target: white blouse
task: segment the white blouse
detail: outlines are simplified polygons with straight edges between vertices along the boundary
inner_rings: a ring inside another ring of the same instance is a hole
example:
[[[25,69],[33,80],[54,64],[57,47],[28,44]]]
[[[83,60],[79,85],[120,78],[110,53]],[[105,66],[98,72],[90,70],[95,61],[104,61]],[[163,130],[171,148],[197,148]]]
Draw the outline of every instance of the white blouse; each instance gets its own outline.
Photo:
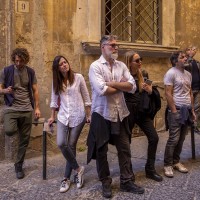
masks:
[[[75,79],[73,85],[69,85],[64,87],[64,92],[60,92],[60,106],[59,111],[57,115],[57,119],[62,123],[67,126],[72,127],[74,127],[78,125],[84,120],[85,116],[85,107],[83,106],[91,106],[91,101],[87,87],[84,79],[82,75],[77,73],[75,73]],[[52,86],[52,90],[50,107],[53,108],[58,108],[58,99],[59,95],[56,95],[53,88],[53,84]]]

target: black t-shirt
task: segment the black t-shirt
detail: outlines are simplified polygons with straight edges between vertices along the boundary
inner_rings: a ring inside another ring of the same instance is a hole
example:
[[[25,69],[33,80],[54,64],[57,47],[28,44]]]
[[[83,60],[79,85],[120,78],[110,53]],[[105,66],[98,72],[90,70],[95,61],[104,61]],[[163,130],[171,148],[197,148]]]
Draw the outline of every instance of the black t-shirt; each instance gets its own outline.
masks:
[[[200,90],[200,74],[197,63],[194,59],[191,63],[192,65],[192,72],[191,70],[192,78],[192,90]]]

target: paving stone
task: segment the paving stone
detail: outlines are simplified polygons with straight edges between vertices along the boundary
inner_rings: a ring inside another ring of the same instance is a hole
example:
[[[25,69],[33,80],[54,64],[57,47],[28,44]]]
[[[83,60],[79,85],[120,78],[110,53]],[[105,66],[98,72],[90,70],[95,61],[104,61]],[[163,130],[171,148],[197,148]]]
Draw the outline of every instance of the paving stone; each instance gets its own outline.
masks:
[[[164,177],[163,166],[163,160],[164,150],[168,135],[168,133],[159,133],[160,138],[157,151],[156,166],[157,172],[163,176],[164,180],[158,183],[145,177],[145,168],[147,148],[147,140],[145,136],[134,138],[132,138],[131,148],[133,169],[136,177],[136,184],[145,187],[145,194],[139,195],[124,192],[120,192],[119,172],[119,168],[116,148],[109,144],[108,158],[109,162],[111,176],[113,180],[112,184],[113,200],[173,200],[177,199],[182,200],[199,200],[200,198],[200,136],[195,134],[196,148],[196,160],[191,160],[191,152],[190,135],[187,135],[186,140],[183,147],[183,151],[181,155],[181,162],[189,169],[189,173],[185,174],[175,171],[175,175],[174,178],[170,178]],[[14,171],[14,165],[12,162],[4,161],[0,161],[0,199],[3,200],[54,200],[97,200],[105,199],[102,196],[102,191],[101,184],[98,180],[96,169],[96,163],[93,159],[87,166],[86,161],[86,157],[87,151],[85,151],[78,153],[77,157],[80,164],[85,166],[85,183],[83,189],[77,189],[76,184],[72,183],[70,189],[65,193],[60,193],[59,190],[60,184],[63,177],[65,166],[65,161],[60,153],[56,155],[48,152],[47,161],[47,180],[42,180],[42,156],[26,159],[24,164],[25,178],[20,180],[17,179]],[[71,179],[73,182],[73,175]]]

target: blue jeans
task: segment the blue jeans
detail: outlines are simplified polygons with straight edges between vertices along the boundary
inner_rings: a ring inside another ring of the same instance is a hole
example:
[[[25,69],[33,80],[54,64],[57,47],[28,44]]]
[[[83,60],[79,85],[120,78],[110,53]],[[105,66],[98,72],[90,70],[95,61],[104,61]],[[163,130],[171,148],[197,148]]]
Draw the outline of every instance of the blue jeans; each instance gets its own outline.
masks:
[[[174,164],[178,163],[180,159],[180,155],[182,150],[183,143],[185,139],[186,134],[188,130],[188,124],[183,124],[185,125],[180,124],[180,112],[178,109],[177,113],[168,112],[168,116],[167,117],[169,125],[169,137],[165,148],[164,161],[164,166],[171,166]]]
[[[59,121],[57,123],[57,144],[66,160],[65,177],[66,178],[70,179],[71,173],[73,168],[75,170],[79,168],[79,166],[76,159],[76,148],[77,142],[83,127],[85,123],[85,118],[78,126],[74,127],[71,128],[71,127],[66,126]]]

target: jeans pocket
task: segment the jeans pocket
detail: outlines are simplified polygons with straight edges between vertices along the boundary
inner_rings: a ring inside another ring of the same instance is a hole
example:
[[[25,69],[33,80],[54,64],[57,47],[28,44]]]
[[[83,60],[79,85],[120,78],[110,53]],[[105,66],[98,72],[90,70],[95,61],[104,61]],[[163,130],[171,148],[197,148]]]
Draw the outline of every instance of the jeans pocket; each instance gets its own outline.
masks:
[[[176,113],[172,113],[173,119],[177,121],[178,120],[180,119],[180,113],[177,111]]]
[[[169,115],[169,121],[172,127],[173,126],[179,126],[180,122],[180,112],[172,113],[172,111]]]

